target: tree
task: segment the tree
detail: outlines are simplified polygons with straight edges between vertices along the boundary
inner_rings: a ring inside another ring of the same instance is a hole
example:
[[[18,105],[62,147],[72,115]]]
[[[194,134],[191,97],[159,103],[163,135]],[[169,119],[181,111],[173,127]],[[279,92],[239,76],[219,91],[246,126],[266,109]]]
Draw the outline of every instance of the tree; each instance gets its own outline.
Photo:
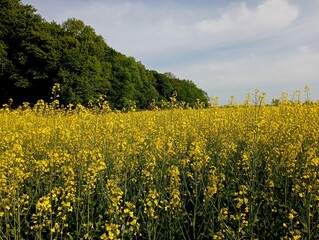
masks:
[[[188,103],[192,106],[194,106],[198,99],[202,102],[207,106],[208,106],[208,96],[206,92],[199,88],[191,81],[190,80],[186,80],[172,79],[173,86],[177,93],[177,100],[182,101]]]
[[[164,75],[169,78],[172,79],[176,79],[177,77],[171,72],[165,72]]]
[[[45,29],[47,24],[39,15],[35,14],[35,9],[29,5],[22,5],[19,0],[1,0],[0,11],[0,30],[1,54],[4,60],[1,61],[0,92],[0,101],[6,101],[6,98],[11,97],[20,102],[26,99],[31,99],[35,96],[39,97],[49,95],[40,85],[46,86],[49,78],[47,70],[47,66],[50,52],[47,40],[48,35]],[[45,94],[38,92],[40,88]]]
[[[89,26],[86,26],[82,21],[74,19],[69,19],[61,25],[64,32],[63,36],[60,40],[62,43],[62,48],[60,51],[63,53],[61,59],[60,70],[58,74],[61,85],[61,95],[64,102],[72,102],[86,104],[89,100],[93,100],[98,98],[100,94],[106,94],[109,87],[110,87],[111,69],[111,64],[105,61],[108,49],[108,47],[101,36],[96,35],[94,29]]]
[[[156,81],[155,80],[155,85],[158,92],[162,99],[169,100],[174,90],[171,80],[164,74],[159,73],[155,71],[152,71],[152,73]]]
[[[101,36],[97,35],[92,27],[85,25],[83,21],[72,18],[60,25],[54,22],[47,22],[39,16],[31,5],[23,5],[20,0],[0,0],[0,102],[4,103],[11,97],[17,105],[24,101],[35,102],[40,99],[50,101],[52,87],[55,83],[59,83],[61,87],[60,102],[65,103],[80,103],[85,105],[91,100],[99,99],[100,94],[106,95],[111,105],[116,108],[123,108],[129,101],[134,102],[138,108],[147,108],[153,99],[158,100],[169,100],[173,92],[177,90],[179,99],[188,102],[194,102],[198,99],[205,100],[205,93],[191,82],[179,79],[172,73],[159,73],[153,70],[149,72],[142,63],[138,62],[132,57],[127,57],[109,47]]]

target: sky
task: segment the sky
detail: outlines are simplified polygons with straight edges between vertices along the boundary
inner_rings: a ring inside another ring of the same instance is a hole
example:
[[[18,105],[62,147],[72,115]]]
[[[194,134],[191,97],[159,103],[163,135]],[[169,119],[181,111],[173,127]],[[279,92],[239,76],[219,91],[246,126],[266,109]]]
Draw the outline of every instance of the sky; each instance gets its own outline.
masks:
[[[319,100],[319,0],[177,0],[53,0],[22,0],[22,3],[34,6],[42,17],[48,21],[62,23],[69,18],[79,19],[94,28],[97,34],[102,36],[110,47],[143,63],[147,69],[152,69],[161,72],[171,72],[179,78],[191,80],[199,87],[206,91],[209,97],[218,97],[222,104],[227,104],[231,95],[235,97],[238,103],[242,103],[248,94],[258,89],[266,93],[268,103],[273,98],[280,98],[283,92],[289,93],[291,98],[296,90],[303,91],[305,86],[310,86],[310,99]]]

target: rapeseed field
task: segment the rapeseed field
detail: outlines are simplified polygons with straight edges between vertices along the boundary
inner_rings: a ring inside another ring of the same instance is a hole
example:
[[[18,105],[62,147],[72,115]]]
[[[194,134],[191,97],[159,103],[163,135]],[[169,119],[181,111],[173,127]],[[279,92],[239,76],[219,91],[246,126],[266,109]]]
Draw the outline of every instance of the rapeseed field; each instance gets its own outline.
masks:
[[[178,103],[174,97],[164,110],[154,107],[152,111],[136,111],[129,109],[124,113],[110,110],[106,101],[90,108],[80,106],[61,108],[56,100],[49,105],[40,100],[33,108],[26,103],[19,108],[12,110],[7,106],[0,109],[0,239],[319,239],[319,103],[281,100],[276,106],[265,106],[264,96],[258,91],[241,106],[233,102],[227,106],[203,108],[199,102],[194,110]]]

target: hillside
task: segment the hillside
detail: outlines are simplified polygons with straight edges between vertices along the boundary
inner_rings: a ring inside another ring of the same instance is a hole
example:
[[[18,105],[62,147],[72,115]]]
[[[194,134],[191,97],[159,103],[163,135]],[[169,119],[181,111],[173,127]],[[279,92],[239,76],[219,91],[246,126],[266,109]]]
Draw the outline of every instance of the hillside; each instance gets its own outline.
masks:
[[[16,105],[26,101],[33,103],[40,99],[50,101],[52,87],[56,82],[61,85],[60,102],[65,103],[80,103],[85,105],[91,100],[96,101],[101,94],[105,95],[113,108],[123,108],[129,100],[135,101],[138,108],[147,108],[153,99],[157,102],[168,99],[173,93],[177,92],[177,100],[186,102],[192,105],[199,99],[207,105],[207,94],[196,86],[192,81],[179,79],[173,75],[160,73],[154,70],[148,70],[139,62],[132,57],[128,57],[108,46],[103,37],[96,34],[94,29],[77,19],[68,19],[64,23],[48,22],[38,14],[33,6],[22,4],[20,0],[0,0],[0,104],[6,103],[11,97]]]

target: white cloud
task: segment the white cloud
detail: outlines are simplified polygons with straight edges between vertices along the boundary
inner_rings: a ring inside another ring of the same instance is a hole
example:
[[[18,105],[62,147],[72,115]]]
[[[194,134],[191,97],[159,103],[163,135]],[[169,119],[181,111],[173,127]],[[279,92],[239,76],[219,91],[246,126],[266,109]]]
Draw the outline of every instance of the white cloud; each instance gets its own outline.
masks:
[[[248,39],[264,37],[290,25],[298,16],[298,7],[291,5],[285,0],[268,0],[258,6],[254,9],[249,9],[245,3],[233,4],[228,8],[220,10],[220,16],[217,18],[211,18],[200,21],[193,25],[194,30],[204,35],[204,37],[209,37],[216,40],[216,38],[220,40],[232,41],[232,42],[243,39]]]
[[[56,20],[61,22],[69,17],[75,17],[81,19],[86,23],[94,27],[99,34],[103,35],[110,45],[116,49],[130,55],[140,58],[165,55],[178,54],[191,50],[202,49],[206,47],[227,42],[234,42],[244,39],[252,39],[270,34],[289,25],[298,15],[298,7],[291,5],[285,0],[267,0],[255,8],[248,8],[245,2],[228,3],[222,8],[216,8],[212,7],[208,8],[196,7],[179,4],[172,1],[165,1],[164,4],[151,4],[146,1],[97,1],[79,1],[69,2],[59,4],[59,0],[55,3],[42,3],[43,4],[50,4],[52,7],[56,5],[58,9],[55,14],[52,10],[47,14],[51,15],[50,19],[57,15],[60,17]],[[62,5],[70,5],[63,8]]]
[[[221,45],[230,44],[241,41],[242,42],[259,39],[270,36],[290,25],[298,16],[299,12],[297,7],[284,0],[269,0],[264,2],[255,8],[248,8],[244,2],[231,4],[219,9],[195,9],[192,11],[186,8],[178,9],[178,6],[163,7],[155,10],[146,5],[138,6],[140,14],[129,19],[136,24],[133,29],[128,29],[124,26],[120,31],[126,32],[130,36],[130,41],[120,42],[121,46],[126,46],[128,54],[134,49],[132,53],[136,56],[145,56],[149,58],[166,56],[182,54],[186,51],[194,51],[211,47],[218,47]],[[131,12],[137,12],[133,6]],[[144,22],[140,21],[141,14]],[[135,35],[132,31],[136,31]]]
[[[243,96],[249,91],[259,88],[274,95],[279,94],[283,91],[292,91],[298,89],[302,89],[304,85],[309,85],[319,93],[319,52],[318,38],[319,16],[317,12],[319,0],[263,0],[220,1],[218,6],[214,5],[212,1],[204,6],[195,1],[188,5],[190,1],[165,0],[161,1],[113,0],[70,1],[60,0],[52,1],[22,0],[35,5],[43,16],[50,20],[54,19],[60,23],[70,17],[74,17],[83,20],[86,24],[90,25],[105,38],[109,45],[124,54],[133,56],[144,63],[146,67],[164,72],[169,71],[182,78],[191,79],[211,96],[218,96],[226,98],[231,95]]]
[[[217,59],[205,62],[201,62],[183,69],[177,69],[176,74],[184,77],[188,76],[191,79],[197,79],[197,84],[208,92],[210,96],[219,96],[225,104],[230,95],[237,95],[241,102],[244,98],[246,93],[253,91],[258,88],[269,94],[268,100],[274,97],[280,97],[281,92],[287,91],[291,93],[296,90],[302,90],[305,85],[311,86],[315,98],[319,98],[319,68],[317,67],[319,62],[319,53],[305,46],[300,46],[293,52],[287,54],[252,56],[240,57],[236,59],[227,59],[221,61]]]

